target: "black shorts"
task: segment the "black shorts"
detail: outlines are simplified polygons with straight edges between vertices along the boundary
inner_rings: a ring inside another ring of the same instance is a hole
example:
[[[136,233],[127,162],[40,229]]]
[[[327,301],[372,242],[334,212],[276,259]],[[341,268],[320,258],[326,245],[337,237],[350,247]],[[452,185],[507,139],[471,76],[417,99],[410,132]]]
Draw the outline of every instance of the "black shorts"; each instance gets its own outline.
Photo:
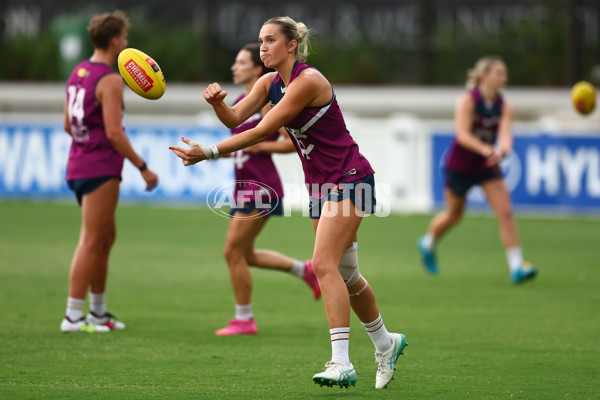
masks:
[[[81,207],[82,199],[83,195],[90,193],[99,187],[104,183],[115,176],[103,176],[99,177],[68,180],[67,182],[69,187],[75,194],[78,202]]]
[[[376,201],[375,194],[375,184],[374,175],[372,174],[365,177],[355,180],[338,184],[329,191],[320,199],[311,196],[309,205],[310,219],[320,219],[323,204],[327,201],[332,201],[339,202],[345,199],[349,198],[353,201],[355,208],[367,214],[371,214],[375,212]]]
[[[235,212],[240,212],[246,214],[250,214],[252,211],[257,210],[259,211],[259,215],[265,216],[269,215],[278,216],[283,216],[283,205],[281,199],[276,199],[272,201],[267,203],[258,204],[258,206],[256,202],[248,202],[244,203],[243,207],[231,207],[230,212],[230,217],[233,217]]]
[[[452,170],[448,168],[445,169],[446,187],[450,189],[454,194],[460,197],[465,197],[469,189],[475,185],[479,185],[484,182],[490,180],[503,178],[502,174],[498,166],[494,166],[481,175],[466,175]]]

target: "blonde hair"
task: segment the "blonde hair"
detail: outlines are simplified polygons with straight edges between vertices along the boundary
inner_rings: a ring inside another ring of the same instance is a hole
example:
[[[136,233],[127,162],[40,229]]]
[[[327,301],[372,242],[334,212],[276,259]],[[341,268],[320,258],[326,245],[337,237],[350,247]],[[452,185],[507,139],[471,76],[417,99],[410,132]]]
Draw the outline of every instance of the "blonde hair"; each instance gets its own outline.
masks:
[[[303,23],[294,21],[291,17],[285,16],[281,16],[272,18],[265,22],[263,25],[276,24],[280,26],[281,32],[288,42],[295,40],[297,41],[297,46],[295,52],[296,59],[303,62],[306,61],[309,51],[309,47],[310,45],[308,36],[313,32]]]
[[[494,55],[489,55],[481,58],[475,63],[474,67],[468,70],[466,84],[467,89],[472,89],[478,86],[480,82],[482,75],[490,71],[493,65],[499,62],[503,63],[504,62],[502,58],[498,56]]]

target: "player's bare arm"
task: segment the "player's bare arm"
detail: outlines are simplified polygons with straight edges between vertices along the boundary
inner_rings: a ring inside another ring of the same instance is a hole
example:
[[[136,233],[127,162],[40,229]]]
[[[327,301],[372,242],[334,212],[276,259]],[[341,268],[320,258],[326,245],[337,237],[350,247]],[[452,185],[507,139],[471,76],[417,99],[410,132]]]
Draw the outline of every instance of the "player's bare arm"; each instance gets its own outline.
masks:
[[[293,143],[285,128],[281,127],[277,131],[280,136],[279,140],[275,141],[264,141],[256,144],[245,149],[246,152],[255,153],[263,152],[264,153],[281,153],[279,154],[295,152],[295,148]],[[263,118],[272,108],[268,103],[261,111]]]
[[[140,169],[145,163],[143,159],[137,154],[131,145],[125,134],[122,127],[122,103],[123,81],[118,74],[109,74],[102,78],[98,83],[96,90],[96,97],[102,105],[103,118],[107,137],[116,150],[126,158],[134,165]],[[145,168],[141,173],[147,185],[146,189],[150,190],[156,186],[158,182],[158,177],[151,169]]]
[[[277,118],[282,121],[282,117],[278,116],[269,120],[269,116],[276,114],[279,108],[279,104],[270,112],[261,121],[255,128],[245,131],[222,142],[216,146],[219,156],[229,154],[256,144],[264,140],[285,123],[277,124]],[[192,147],[187,149],[179,146],[173,146],[169,147],[182,161],[185,166],[193,165],[207,159],[213,158],[214,151],[209,147],[182,137],[182,141]]]
[[[279,131],[281,137],[276,141],[264,141],[256,144],[245,149],[246,152],[255,153],[276,153],[280,154],[291,153],[295,151],[294,145],[291,139],[283,127]]]
[[[303,73],[290,84],[283,99],[267,114],[255,128],[246,131],[228,139],[217,145],[219,155],[231,153],[253,145],[262,141],[278,129],[283,126],[299,114],[301,110],[308,106],[317,105],[317,101],[324,102],[320,106],[328,103],[331,98],[331,88],[327,80],[321,74],[307,74]],[[175,146],[169,147],[175,154],[182,159],[184,165],[189,166],[209,158],[211,152],[204,146],[182,137],[183,142],[193,147],[187,149]],[[266,75],[257,81],[250,95],[256,90],[264,90],[268,94],[268,87],[260,87],[268,82],[270,86],[271,80],[263,79]],[[246,118],[261,108],[257,107]]]
[[[333,90],[328,80],[318,71],[311,68],[307,68],[291,83],[290,88],[301,85],[308,91],[307,95],[313,95],[312,101],[308,103],[305,107],[322,107],[326,105],[331,101],[333,94]]]
[[[123,81],[117,74],[110,74],[102,78],[97,85],[96,94],[97,99],[102,105],[103,118],[106,132],[108,138],[115,148],[120,153],[132,162],[135,166],[139,167],[143,165],[143,160],[139,157],[131,147],[126,137],[122,127],[122,99]]]
[[[256,82],[251,91],[245,98],[233,107],[228,106],[224,101],[227,92],[223,90],[218,83],[214,83],[208,86],[203,95],[205,99],[213,108],[217,116],[222,123],[229,128],[237,127],[256,112],[267,104],[268,88],[274,77],[274,73],[270,73],[263,76]]]
[[[330,87],[326,79],[320,73],[308,74],[303,73],[294,80],[288,87],[285,95],[282,99],[261,121],[256,127],[233,137],[225,141],[218,145],[219,151],[226,154],[239,150],[262,141],[282,126],[284,126],[305,108],[311,106],[316,106],[318,101],[324,102],[320,106],[326,104],[330,101],[331,97]]]
[[[71,124],[68,112],[68,101],[69,100],[65,101],[64,114],[64,130],[71,136],[72,136],[71,129]]]
[[[455,126],[458,143],[464,147],[487,158],[494,153],[494,147],[483,142],[474,135],[472,131],[472,120],[475,106],[474,102],[469,93],[465,92],[458,98],[455,109]]]
[[[499,123],[498,130],[498,141],[500,148],[500,153],[501,157],[505,157],[511,153],[513,146],[512,124],[514,117],[514,108],[508,103],[504,101],[502,112]]]

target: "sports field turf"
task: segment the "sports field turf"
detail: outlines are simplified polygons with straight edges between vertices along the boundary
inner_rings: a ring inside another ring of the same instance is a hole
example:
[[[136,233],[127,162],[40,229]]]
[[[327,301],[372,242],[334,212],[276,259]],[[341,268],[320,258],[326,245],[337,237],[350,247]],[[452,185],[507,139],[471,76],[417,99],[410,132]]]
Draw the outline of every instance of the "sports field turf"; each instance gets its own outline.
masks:
[[[250,337],[217,337],[213,334],[233,316],[233,300],[222,248],[227,221],[205,209],[161,208],[121,205],[117,211],[118,235],[111,259],[107,297],[109,309],[127,324],[126,331],[103,334],[61,334],[59,328],[66,304],[68,268],[78,236],[80,218],[78,206],[0,202],[0,399],[79,398],[324,399],[596,399],[600,397],[600,219],[518,219],[526,259],[538,265],[540,274],[534,282],[517,287],[511,285],[494,218],[470,215],[439,245],[441,274],[431,278],[421,268],[415,243],[429,222],[430,215],[367,217],[359,231],[360,269],[374,288],[387,329],[405,333],[409,344],[400,360],[394,381],[384,390],[374,390],[376,366],[370,341],[356,317],[352,317],[350,355],[358,375],[357,387],[348,389],[318,387],[310,379],[330,357],[329,336],[322,303],[313,300],[305,283],[284,273],[254,270],[254,310],[260,334]],[[301,259],[310,256],[313,238],[308,218],[272,218],[256,245],[275,249]]]

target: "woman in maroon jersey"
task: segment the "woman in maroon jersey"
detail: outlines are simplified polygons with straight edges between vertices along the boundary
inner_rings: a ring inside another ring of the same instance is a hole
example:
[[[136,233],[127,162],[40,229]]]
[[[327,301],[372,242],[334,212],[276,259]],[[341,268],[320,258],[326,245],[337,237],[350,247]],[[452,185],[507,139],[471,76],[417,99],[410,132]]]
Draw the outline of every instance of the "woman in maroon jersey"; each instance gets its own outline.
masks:
[[[283,190],[281,181],[271,155],[275,153],[288,153],[294,151],[294,146],[284,129],[280,129],[262,142],[246,149],[237,151],[230,155],[234,159],[235,177],[234,198],[236,202],[231,211],[224,253],[228,265],[236,303],[235,308],[235,318],[225,327],[216,331],[217,335],[223,336],[232,335],[256,334],[258,330],[254,320],[251,301],[252,285],[252,277],[248,267],[253,266],[284,271],[304,280],[312,290],[314,299],[320,299],[320,289],[310,261],[303,262],[274,251],[254,248],[254,243],[270,216],[283,214],[282,200]],[[245,46],[240,50],[231,69],[234,83],[243,86],[244,92],[234,101],[234,105],[247,96],[256,82],[267,70],[260,58],[260,47],[257,42]],[[230,129],[233,136],[255,127],[271,107],[267,106],[255,113],[240,125]]]
[[[537,271],[531,266],[524,262],[518,236],[517,226],[512,213],[510,197],[500,170],[498,163],[512,151],[513,141],[512,131],[513,109],[503,98],[501,91],[508,79],[506,66],[501,58],[494,56],[488,56],[480,59],[469,73],[466,85],[467,89],[458,99],[455,110],[456,135],[451,145],[445,166],[446,182],[445,192],[446,208],[434,217],[430,224],[427,234],[418,240],[418,244],[424,266],[429,273],[438,274],[438,266],[435,253],[435,244],[449,229],[461,220],[466,201],[466,193],[473,185],[480,185],[498,219],[501,239],[506,251],[511,280],[517,284],[533,278]]]
[[[376,363],[375,388],[380,389],[387,387],[393,377],[398,358],[407,344],[405,335],[388,331],[376,303],[374,290],[359,270],[357,252],[358,241],[357,232],[364,215],[374,212],[376,203],[374,171],[348,131],[332,85],[318,70],[304,62],[308,53],[308,29],[305,24],[286,17],[275,17],[265,22],[260,30],[261,58],[266,66],[276,70],[259,78],[248,96],[233,107],[229,107],[223,100],[227,94],[218,83],[210,84],[203,95],[222,122],[229,127],[235,127],[268,104],[273,108],[257,126],[216,145],[208,146],[182,139],[192,148],[169,147],[187,166],[245,148],[262,141],[278,128],[284,126],[292,138],[303,167],[306,185],[310,196],[310,208],[315,241],[312,263],[322,291],[331,347],[331,359],[325,365],[325,371],[313,375],[313,381],[322,386],[355,386],[358,378],[349,356],[350,324],[350,308],[357,315],[374,346]]]
[[[109,254],[116,236],[115,213],[118,199],[124,157],[139,169],[149,191],[158,184],[158,177],[130,145],[122,125],[123,117],[123,79],[112,67],[121,51],[126,48],[129,23],[124,13],[118,11],[94,16],[89,23],[88,32],[94,47],[94,52],[89,60],[84,60],[73,70],[67,83],[64,119],[64,129],[73,138],[67,168],[67,182],[74,192],[81,207],[82,222],[79,241],[71,265],[66,315],[61,324],[61,332],[104,332],[114,329],[124,329],[125,325],[106,312],[105,293]],[[86,319],[83,315],[83,307],[88,288],[90,293],[90,312]]]

